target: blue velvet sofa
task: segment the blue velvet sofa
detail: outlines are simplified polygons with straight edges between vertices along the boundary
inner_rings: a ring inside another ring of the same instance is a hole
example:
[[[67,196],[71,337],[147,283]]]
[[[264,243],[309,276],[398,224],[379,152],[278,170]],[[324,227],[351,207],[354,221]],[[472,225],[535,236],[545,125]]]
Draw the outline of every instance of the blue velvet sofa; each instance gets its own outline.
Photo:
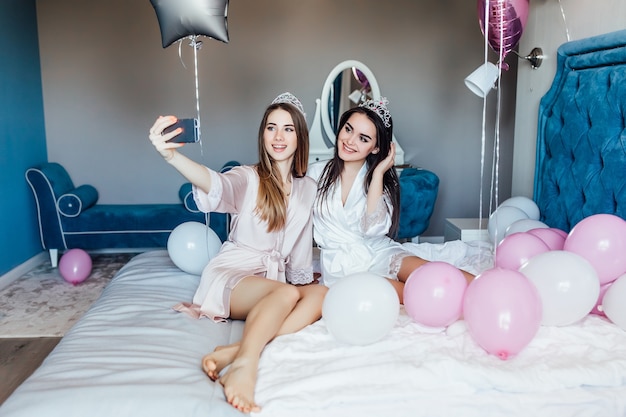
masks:
[[[49,251],[52,265],[56,267],[59,251],[75,248],[86,250],[113,249],[145,249],[166,247],[170,232],[181,223],[189,221],[206,222],[207,216],[198,210],[192,196],[190,183],[183,184],[179,190],[180,204],[98,204],[98,192],[93,186],[86,184],[76,187],[63,166],[53,161],[28,169],[25,174],[35,199],[42,248]],[[419,235],[427,229],[438,193],[439,179],[432,171],[414,168],[406,168],[400,173],[401,202],[399,240],[407,240]],[[209,213],[209,225],[223,241],[227,239],[229,218],[226,214]],[[230,160],[220,170],[224,172],[240,163]]]
[[[198,210],[191,193],[191,184],[187,183],[182,185],[179,191],[181,203],[175,204],[98,204],[98,191],[92,186],[87,184],[76,187],[64,167],[56,162],[49,162],[27,169],[25,176],[34,194],[42,248],[49,251],[52,265],[56,266],[59,251],[75,248],[86,250],[135,248],[140,249],[165,248],[171,231],[179,224],[190,221],[206,222],[207,215]],[[224,214],[209,213],[209,224],[223,242],[227,237],[228,217]],[[223,166],[222,172],[239,163],[232,161]]]

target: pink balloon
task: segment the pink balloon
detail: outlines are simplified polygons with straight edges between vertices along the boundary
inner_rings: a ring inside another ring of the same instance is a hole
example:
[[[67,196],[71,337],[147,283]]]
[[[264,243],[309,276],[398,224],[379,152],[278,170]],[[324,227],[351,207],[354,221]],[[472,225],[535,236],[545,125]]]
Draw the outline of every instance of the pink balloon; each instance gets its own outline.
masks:
[[[534,285],[520,272],[498,268],[493,268],[483,272],[473,281],[469,285],[465,293],[463,311],[468,330],[473,339],[485,350],[503,360],[517,354],[532,341],[540,327],[542,312],[542,306],[539,294]]]
[[[570,232],[565,240],[563,249],[577,254],[588,260],[596,270],[601,284],[610,283],[626,272],[626,221],[616,215],[608,214],[597,214],[585,218],[578,222]]]
[[[551,230],[552,230],[563,237],[565,239],[568,235],[568,233],[560,229],[556,228],[551,228]]]
[[[477,12],[482,33],[487,39],[490,46],[499,56],[499,60],[502,68],[506,70],[509,67],[503,62],[508,53],[516,47],[522,35],[528,19],[529,0],[478,0],[477,5]],[[487,23],[485,20],[487,10]]]
[[[434,261],[423,265],[412,272],[406,281],[403,292],[404,303],[407,314],[416,322],[428,326],[434,327],[447,326],[458,320],[461,316],[464,293],[467,287],[467,281],[461,271],[452,265],[445,262]]]
[[[517,271],[523,265],[532,257],[541,253],[548,252],[550,249],[541,238],[525,232],[510,234],[504,238],[497,247],[495,253],[495,266],[498,267]]]
[[[526,232],[538,237],[548,246],[550,250],[562,250],[567,235],[565,232],[555,228],[539,228],[535,229],[532,229]]]
[[[80,249],[71,249],[63,254],[59,261],[58,267],[60,275],[64,278],[64,280],[74,285],[76,285],[86,280],[92,269],[92,260],[88,253]]]

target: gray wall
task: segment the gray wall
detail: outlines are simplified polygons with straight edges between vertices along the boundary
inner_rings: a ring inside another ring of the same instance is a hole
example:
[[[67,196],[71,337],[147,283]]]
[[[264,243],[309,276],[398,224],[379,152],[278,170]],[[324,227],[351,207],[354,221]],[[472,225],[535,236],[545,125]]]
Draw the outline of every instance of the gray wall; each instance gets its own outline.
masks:
[[[263,108],[278,92],[291,91],[302,99],[310,122],[323,84],[330,70],[342,60],[355,59],[364,62],[375,74],[383,95],[390,99],[396,137],[404,149],[406,162],[434,171],[441,179],[440,193],[427,236],[442,236],[445,217],[478,217],[482,175],[485,203],[489,195],[492,140],[496,114],[500,117],[500,162],[498,171],[499,195],[503,198],[510,196],[517,61],[509,58],[511,69],[503,74],[498,113],[496,92],[487,99],[486,155],[481,157],[483,100],[470,93],[462,79],[483,62],[484,40],[479,27],[474,0],[397,0],[386,2],[375,0],[231,0],[228,13],[229,44],[205,38],[198,57],[203,145],[187,145],[185,153],[215,169],[232,158],[244,163],[256,163],[256,135]],[[98,3],[78,0],[37,0],[37,9],[49,160],[64,164],[77,184],[90,183],[99,190],[101,203],[151,203],[176,201],[178,187],[184,180],[158,157],[147,141],[147,130],[158,114],[195,115],[193,57],[191,48],[184,43],[180,49],[174,45],[163,50],[157,16],[148,0],[112,0]],[[481,159],[486,167],[481,176]]]

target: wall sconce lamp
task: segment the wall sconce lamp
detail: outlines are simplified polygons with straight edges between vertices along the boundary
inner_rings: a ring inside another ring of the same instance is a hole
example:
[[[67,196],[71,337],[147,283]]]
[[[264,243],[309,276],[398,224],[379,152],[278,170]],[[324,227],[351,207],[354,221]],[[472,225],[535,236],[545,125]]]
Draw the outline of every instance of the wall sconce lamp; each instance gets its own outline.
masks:
[[[527,56],[522,56],[517,53],[518,52],[512,51],[521,59],[527,60],[531,65],[532,69],[536,69],[540,67],[542,63],[544,57],[542,49],[539,47],[534,47],[531,51]]]
[[[489,62],[486,62],[465,78],[465,84],[473,93],[482,98],[486,97],[493,88],[499,76],[499,70],[497,66]],[[516,51],[512,51],[521,59],[527,60],[530,63],[533,70],[540,67],[545,57],[541,48],[536,47],[526,56],[521,56]]]

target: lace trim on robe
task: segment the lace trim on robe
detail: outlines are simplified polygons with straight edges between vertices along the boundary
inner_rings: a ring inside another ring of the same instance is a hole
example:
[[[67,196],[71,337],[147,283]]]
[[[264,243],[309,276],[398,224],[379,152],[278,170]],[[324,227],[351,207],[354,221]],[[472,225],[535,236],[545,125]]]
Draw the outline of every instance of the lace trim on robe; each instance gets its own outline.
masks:
[[[397,253],[392,256],[389,267],[389,271],[390,277],[397,280],[398,279],[397,275],[401,267],[403,259],[408,256],[411,256],[411,253],[406,251]]]
[[[362,217],[360,226],[365,233],[372,227],[377,224],[384,223],[388,214],[388,208],[385,199],[382,195],[377,204],[375,211],[370,214],[366,214]]]
[[[313,280],[313,270],[312,266],[304,268],[293,269],[289,267],[289,264],[287,264],[287,268],[286,274],[290,283],[297,285],[310,284]]]

